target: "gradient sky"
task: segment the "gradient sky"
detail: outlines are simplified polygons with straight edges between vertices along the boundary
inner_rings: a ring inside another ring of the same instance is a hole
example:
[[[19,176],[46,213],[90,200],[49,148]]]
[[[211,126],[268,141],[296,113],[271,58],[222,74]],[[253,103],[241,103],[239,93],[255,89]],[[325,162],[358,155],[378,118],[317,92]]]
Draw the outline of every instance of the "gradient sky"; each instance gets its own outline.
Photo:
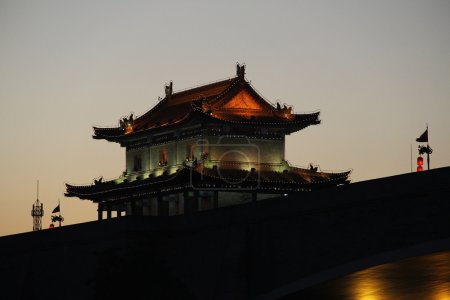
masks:
[[[350,179],[358,181],[410,172],[410,144],[417,157],[415,140],[424,130],[428,122],[433,168],[450,166],[450,1],[413,0],[289,1],[207,1],[0,1],[0,154],[0,236],[32,230],[31,206],[36,199],[36,180],[40,180],[40,199],[44,204],[43,228],[50,224],[50,213],[60,198],[65,225],[97,219],[96,207],[88,201],[64,197],[65,183],[90,184],[95,177],[116,178],[125,168],[125,151],[116,144],[91,139],[93,125],[117,125],[118,119],[132,112],[139,116],[151,108],[164,93],[163,85],[173,79],[174,91],[233,76],[236,62],[247,63],[247,77],[266,99],[292,104],[296,112],[321,111],[322,124],[309,127],[288,137],[286,155],[293,165],[306,166],[311,162],[320,165],[322,170],[354,170]]]

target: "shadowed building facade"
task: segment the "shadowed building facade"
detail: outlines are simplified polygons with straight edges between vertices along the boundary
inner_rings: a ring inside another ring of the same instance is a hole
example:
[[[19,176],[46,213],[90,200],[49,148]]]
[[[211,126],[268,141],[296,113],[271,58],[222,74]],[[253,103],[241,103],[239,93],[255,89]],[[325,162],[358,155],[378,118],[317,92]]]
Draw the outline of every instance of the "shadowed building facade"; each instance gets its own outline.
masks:
[[[245,66],[237,65],[236,76],[228,79],[173,93],[173,83],[165,86],[165,96],[151,109],[137,119],[133,115],[120,119],[118,127],[106,128],[94,127],[94,138],[118,143],[126,149],[126,170],[117,179],[106,181],[99,179],[89,186],[67,185],[66,196],[90,200],[98,204],[99,220],[106,211],[106,218],[111,218],[114,211],[117,216],[128,215],[170,216],[255,201],[292,193],[303,192],[348,183],[349,171],[334,173],[321,172],[316,167],[300,168],[290,165],[285,158],[285,136],[309,126],[319,124],[319,112],[300,114],[293,113],[292,107],[278,103],[274,105],[263,98],[245,78]]]

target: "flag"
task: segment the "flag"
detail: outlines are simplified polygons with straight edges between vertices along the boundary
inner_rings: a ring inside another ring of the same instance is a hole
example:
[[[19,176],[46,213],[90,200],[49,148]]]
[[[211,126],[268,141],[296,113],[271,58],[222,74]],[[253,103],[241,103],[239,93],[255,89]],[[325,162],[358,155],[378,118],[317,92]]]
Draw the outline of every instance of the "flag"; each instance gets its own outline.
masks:
[[[60,212],[60,205],[58,204],[59,205],[55,208],[54,209],[52,212],[52,213],[56,213]]]
[[[418,142],[428,142],[428,127],[423,134],[418,138],[415,140]]]

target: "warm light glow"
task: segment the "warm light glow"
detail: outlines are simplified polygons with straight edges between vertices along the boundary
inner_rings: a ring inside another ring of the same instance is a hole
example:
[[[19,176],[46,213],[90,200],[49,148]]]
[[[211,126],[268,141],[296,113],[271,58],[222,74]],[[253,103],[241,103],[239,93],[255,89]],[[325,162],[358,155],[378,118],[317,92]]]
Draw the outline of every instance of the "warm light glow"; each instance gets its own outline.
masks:
[[[173,166],[169,168],[169,170],[168,174],[170,175],[176,173],[176,172],[178,168],[177,166]]]
[[[444,285],[439,285],[436,290],[434,296],[433,294],[433,299],[436,300],[450,300],[450,283],[448,283]]]
[[[417,156],[417,165],[419,166],[423,166],[423,157],[419,156],[418,158]]]
[[[395,262],[377,266],[346,276],[346,280],[339,281],[339,285],[345,288],[343,299],[358,299],[367,300],[390,299],[419,299],[450,300],[450,283],[448,279],[450,275],[450,251],[415,257]]]
[[[292,112],[292,107],[289,107],[283,106],[282,110],[281,108],[282,117],[289,120],[294,118],[294,114]]]
[[[159,168],[154,171],[154,176],[156,177],[162,175],[164,171],[162,168]]]
[[[450,282],[447,281],[450,275],[450,267],[449,263],[450,259],[450,251],[445,252],[437,253],[424,257],[425,263],[433,268],[433,273],[432,273],[434,285],[433,286],[433,297],[430,299],[439,300],[450,300]]]
[[[133,128],[132,125],[128,125],[125,130],[125,134],[128,134],[133,132]]]
[[[223,107],[225,109],[239,109],[258,110],[263,110],[263,109],[260,103],[249,94],[246,90],[242,90],[225,104]]]
[[[351,293],[354,299],[365,300],[377,300],[384,299],[381,293],[381,289],[384,283],[380,282],[377,276],[374,276],[374,271],[371,269],[367,269],[357,274],[357,276],[352,287]]]

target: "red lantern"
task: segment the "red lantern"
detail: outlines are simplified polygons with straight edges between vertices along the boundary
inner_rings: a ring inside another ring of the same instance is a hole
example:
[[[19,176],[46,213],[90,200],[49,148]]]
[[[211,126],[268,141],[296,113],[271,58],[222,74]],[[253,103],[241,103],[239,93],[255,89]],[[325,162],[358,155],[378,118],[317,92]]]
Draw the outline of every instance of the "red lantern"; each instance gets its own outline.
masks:
[[[417,156],[417,165],[419,166],[423,166],[423,159],[420,155],[418,158]]]
[[[419,172],[423,171],[423,157],[419,156],[418,158],[417,156],[417,172]]]

